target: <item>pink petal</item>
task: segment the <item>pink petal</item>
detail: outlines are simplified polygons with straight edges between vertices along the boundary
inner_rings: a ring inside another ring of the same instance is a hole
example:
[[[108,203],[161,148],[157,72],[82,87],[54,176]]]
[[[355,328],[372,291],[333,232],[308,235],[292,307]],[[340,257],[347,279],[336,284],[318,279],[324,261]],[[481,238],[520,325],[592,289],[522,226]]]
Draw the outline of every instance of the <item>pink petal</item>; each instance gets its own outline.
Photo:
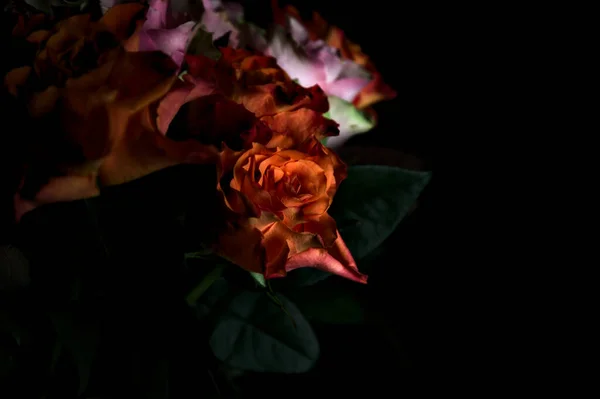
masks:
[[[340,98],[346,101],[351,102],[355,99],[358,94],[369,82],[369,80],[361,78],[347,78],[343,79],[340,79],[327,84],[323,89],[329,96],[335,96]]]
[[[277,59],[277,63],[288,73],[292,79],[297,79],[299,84],[305,87],[310,87],[316,84],[323,85],[326,80],[325,72],[323,62],[316,57],[312,57],[308,54],[303,54],[295,49],[295,44],[287,36],[282,27],[276,26],[275,30],[267,52],[267,54]]]
[[[142,30],[139,35],[139,51],[160,51],[172,57],[178,66],[181,66],[187,45],[190,39],[195,22],[190,21],[174,29],[155,29],[146,31]]]
[[[243,8],[240,4],[234,3],[224,3],[219,0],[202,0],[205,10],[202,16],[201,23],[206,30],[213,34],[213,39],[217,39],[230,32],[229,45],[237,49],[240,41],[240,32],[237,25],[243,22]]]
[[[371,78],[370,74],[361,66],[351,61],[341,59],[332,47],[324,46],[319,51],[317,55],[319,59],[323,62],[326,76],[326,83],[322,85],[323,90],[329,95],[339,97],[351,103],[361,90],[370,82]]]
[[[149,7],[146,14],[146,20],[143,26],[143,30],[159,29],[163,29],[168,28],[167,23],[167,16],[169,5],[169,0],[149,0]]]
[[[309,36],[308,32],[304,26],[298,21],[294,18],[289,15],[287,20],[288,24],[288,28],[292,37],[294,41],[300,45],[305,45],[309,40]]]

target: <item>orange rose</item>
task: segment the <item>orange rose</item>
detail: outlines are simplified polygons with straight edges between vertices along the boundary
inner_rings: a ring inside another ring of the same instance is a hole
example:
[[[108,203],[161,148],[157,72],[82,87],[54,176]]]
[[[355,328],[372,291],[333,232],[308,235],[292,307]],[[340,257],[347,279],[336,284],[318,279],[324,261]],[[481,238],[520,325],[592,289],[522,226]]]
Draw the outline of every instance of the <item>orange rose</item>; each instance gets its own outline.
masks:
[[[26,212],[43,203],[81,199],[99,194],[98,182],[102,185],[115,185],[130,181],[175,164],[216,162],[217,150],[193,140],[174,141],[161,134],[156,125],[156,108],[160,99],[169,91],[177,78],[174,74],[176,67],[168,57],[160,53],[129,53],[117,48],[111,55],[111,60],[94,70],[78,78],[67,79],[64,89],[53,86],[33,96],[29,104],[30,116],[47,120],[47,126],[62,126],[62,131],[49,130],[39,134],[44,140],[34,136],[27,168],[30,173],[26,174],[20,192],[14,197],[17,220]],[[32,188],[27,175],[46,173],[42,184]]]
[[[311,109],[317,112],[324,113],[328,111],[329,107],[326,96],[318,85],[308,88],[304,88],[292,80],[278,65],[274,58],[256,54],[246,50],[227,48],[221,48],[222,55],[218,62],[218,70],[227,72],[234,78],[230,87],[222,84],[223,91],[235,101],[242,104],[248,109],[260,117],[303,108]]]
[[[37,44],[39,49],[31,66],[25,66],[9,72],[5,78],[5,83],[12,94],[17,94],[20,88],[26,84],[33,86],[40,90],[53,85],[59,87],[63,86],[67,79],[80,76],[104,63],[111,50],[118,47],[120,42],[133,33],[137,16],[141,16],[145,6],[135,3],[130,3],[114,7],[97,22],[92,21],[90,14],[76,15],[59,22],[51,30],[39,30],[31,32],[33,25],[28,25],[20,20],[14,31],[19,34],[29,33],[26,39],[31,43]],[[39,17],[31,20],[37,24]]]
[[[303,141],[314,134],[318,139],[339,134],[336,123],[323,117],[322,113],[328,110],[327,99],[317,85],[307,90],[291,80],[271,57],[259,56],[249,51],[222,48],[222,59],[216,62],[204,56],[186,56],[187,72],[160,104],[158,111],[158,125],[162,133],[175,137],[195,137],[204,142],[218,145],[221,141],[235,149],[250,148],[254,141],[272,148],[277,147],[288,148]]]
[[[355,262],[338,233],[335,222],[327,212],[339,184],[346,176],[346,167],[333,152],[325,147],[313,136],[295,148],[287,150],[271,149],[256,143],[248,151],[234,152],[226,148],[221,157],[219,186],[230,212],[235,218],[235,226],[231,225],[220,235],[217,252],[250,271],[264,273],[266,278],[283,277],[289,271],[302,267],[315,267],[360,282],[366,282],[367,277],[358,272]]]

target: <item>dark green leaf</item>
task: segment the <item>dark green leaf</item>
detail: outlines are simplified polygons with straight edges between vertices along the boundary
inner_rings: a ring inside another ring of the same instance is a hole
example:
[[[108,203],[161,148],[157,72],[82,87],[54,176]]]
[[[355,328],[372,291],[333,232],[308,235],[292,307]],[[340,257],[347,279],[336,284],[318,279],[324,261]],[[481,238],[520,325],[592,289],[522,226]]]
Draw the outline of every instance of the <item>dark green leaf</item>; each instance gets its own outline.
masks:
[[[200,296],[194,306],[197,317],[201,319],[208,317],[219,304],[219,303],[227,298],[230,294],[230,289],[226,279],[222,277],[213,282],[203,295]]]
[[[274,279],[270,280],[275,291],[286,291],[294,288],[311,286],[324,280],[333,274],[313,268],[308,267],[306,268],[300,268],[289,272],[285,278],[279,279]]]
[[[75,10],[84,10],[88,6],[89,0],[25,0],[25,3],[44,13],[51,15],[53,14],[53,8],[71,8]]]
[[[330,324],[358,324],[364,322],[364,308],[356,297],[349,292],[339,287],[333,287],[327,284],[324,284],[305,289],[296,290],[288,294],[303,314],[309,321]]]
[[[340,186],[329,212],[336,221],[341,234],[346,244],[355,258],[359,259],[368,254],[379,246],[394,230],[413,205],[422,191],[429,181],[431,174],[427,172],[413,171],[395,167],[370,165],[349,166],[347,179]]]
[[[76,366],[79,377],[79,394],[83,393],[87,386],[93,361],[96,355],[99,339],[97,325],[85,321],[75,320],[73,313],[61,312],[54,312],[49,316],[56,330],[57,338],[60,342],[61,346],[70,354]]]
[[[211,286],[214,282],[220,278],[226,265],[222,264],[218,264],[207,274],[191,292],[187,295],[186,299],[187,303],[191,306],[195,304],[198,300]]]
[[[221,56],[221,52],[213,45],[213,39],[212,34],[203,29],[201,25],[197,24],[194,28],[193,36],[189,43],[186,53],[192,55],[201,55],[205,56],[214,60],[218,60]]]
[[[22,252],[18,248],[8,245],[4,245],[0,247],[0,290],[1,290],[26,286],[29,282],[29,262]]]
[[[278,297],[293,320],[276,304],[265,293],[245,291],[233,298],[228,309],[219,319],[211,337],[210,344],[213,351],[217,358],[229,366],[237,369],[261,372],[301,373],[309,370],[315,363],[319,354],[319,347],[315,335],[310,326],[293,303],[280,295]]]
[[[49,14],[52,12],[52,1],[48,0],[25,0],[25,4],[26,3],[31,6],[38,10],[43,12]]]

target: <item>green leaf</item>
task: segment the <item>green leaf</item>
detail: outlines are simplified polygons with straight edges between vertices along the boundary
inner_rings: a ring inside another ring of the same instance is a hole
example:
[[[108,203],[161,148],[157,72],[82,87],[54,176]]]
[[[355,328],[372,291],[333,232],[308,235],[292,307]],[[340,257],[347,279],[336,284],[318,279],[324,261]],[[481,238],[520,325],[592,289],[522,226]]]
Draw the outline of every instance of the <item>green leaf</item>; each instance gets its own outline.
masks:
[[[196,251],[192,252],[188,252],[184,254],[184,259],[211,259],[215,258],[216,260],[215,256],[214,251],[208,248],[203,248],[203,249]]]
[[[339,145],[348,139],[353,135],[366,132],[370,130],[375,126],[375,122],[370,115],[356,108],[352,103],[335,96],[328,96],[329,106],[329,111],[324,116],[335,121],[339,124],[340,135],[329,138],[328,142],[331,144]]]
[[[74,362],[79,376],[79,394],[81,395],[87,387],[93,362],[96,356],[98,346],[99,342],[98,327],[95,323],[83,322],[75,319],[72,312],[54,312],[49,315],[55,329],[59,343],[58,348],[62,347],[62,350],[66,350],[70,355]]]
[[[210,340],[210,344],[215,356],[229,366],[237,369],[260,372],[299,373],[308,371],[315,363],[319,354],[319,347],[317,339],[311,327],[295,305],[283,296],[277,296],[293,320],[276,304],[271,301],[265,293],[244,291],[233,298],[228,309],[220,318],[217,323]]]
[[[53,14],[53,7],[69,8],[78,9],[81,11],[85,9],[88,5],[89,1],[87,0],[64,0],[60,1],[46,0],[25,0],[25,3],[44,13],[51,15]]]
[[[302,313],[311,323],[338,324],[359,324],[365,321],[365,314],[364,309],[359,300],[347,290],[327,284],[322,285],[318,285],[309,289],[296,290],[287,294],[295,303]]]
[[[266,281],[264,275],[260,273],[250,272],[250,273],[253,278],[259,285],[263,287],[267,287]]]
[[[429,181],[431,176],[429,172],[412,171],[390,166],[362,165],[349,167],[347,178],[340,186],[329,212],[336,221],[341,234],[345,242],[356,260],[368,254],[382,244],[385,239],[391,234],[409,210]]]
[[[193,307],[196,315],[199,319],[203,320],[208,318],[212,318],[213,314],[218,313],[221,308],[227,306],[226,300],[232,296],[231,290],[227,281],[223,276],[213,282],[211,286],[206,291],[196,302]]]
[[[33,7],[38,10],[43,12],[47,14],[51,14],[52,12],[52,2],[49,0],[25,0],[25,3]]]
[[[226,264],[218,264],[208,273],[192,291],[188,294],[186,298],[186,302],[191,306],[195,305],[199,298],[211,287],[214,282],[220,278],[225,268]]]
[[[218,60],[221,56],[221,52],[216,48],[214,47],[212,34],[203,29],[202,24],[197,24],[194,28],[194,32],[186,50],[186,54],[195,55],[201,55],[205,56],[214,60]]]
[[[313,268],[309,267],[301,268],[289,272],[285,278],[279,279],[272,279],[270,281],[275,291],[286,291],[294,288],[311,286],[320,282],[332,275],[331,273]]]

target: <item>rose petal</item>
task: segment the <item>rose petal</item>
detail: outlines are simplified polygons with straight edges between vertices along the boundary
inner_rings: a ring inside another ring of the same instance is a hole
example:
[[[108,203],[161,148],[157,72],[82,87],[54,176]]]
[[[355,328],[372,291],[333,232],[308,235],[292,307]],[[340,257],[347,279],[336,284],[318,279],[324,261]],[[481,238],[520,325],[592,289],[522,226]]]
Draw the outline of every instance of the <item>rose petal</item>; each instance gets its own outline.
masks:
[[[354,103],[357,108],[364,109],[378,101],[392,99],[397,93],[383,82],[380,75],[372,62],[361,50],[359,46],[347,39],[343,31],[335,26],[330,26],[318,13],[314,13],[311,21],[302,21],[300,14],[294,7],[288,6],[280,8],[277,0],[271,0],[275,24],[280,25],[279,32],[275,32],[267,50],[272,55],[276,57],[281,65],[293,78],[297,78],[302,85],[319,84],[328,95],[335,96]],[[290,51],[290,41],[300,47],[301,51]],[[291,40],[287,40],[282,30],[290,32]]]
[[[316,136],[319,140],[326,137],[335,136],[339,134],[336,122],[326,118],[320,113],[306,108],[302,108],[294,111],[279,113],[273,116],[266,116],[260,119],[276,133],[267,146],[271,148],[279,147],[284,148],[289,148],[304,141],[311,136]]]
[[[6,74],[4,79],[4,83],[9,93],[14,96],[18,95],[19,88],[25,84],[31,75],[33,69],[29,66],[24,66],[13,69]]]
[[[278,64],[289,74],[291,78],[297,80],[300,85],[307,87],[322,83],[326,81],[326,76],[323,63],[318,57],[310,58],[305,54],[296,50],[294,44],[287,36],[284,28],[280,26],[276,26],[267,51],[267,54],[277,59]]]
[[[146,15],[146,20],[144,24],[144,29],[147,30],[160,29],[164,29],[168,27],[167,21],[167,17],[169,5],[170,2],[167,0],[150,0],[148,4],[148,9]]]
[[[137,19],[141,18],[144,5],[139,3],[132,3],[120,4],[108,9],[99,22],[106,27],[109,32],[113,33],[118,40],[123,40],[129,37],[132,33],[133,28]]]
[[[224,3],[219,0],[203,0],[203,4],[205,10],[202,16],[201,23],[207,32],[212,33],[214,38],[219,38],[230,32],[228,45],[235,48],[239,47],[240,39],[240,31],[237,25],[243,22],[243,9],[241,5],[236,3]]]
[[[157,29],[143,30],[138,33],[137,39],[137,49],[134,44],[129,46],[130,51],[160,51],[172,58],[175,63],[179,66],[183,63],[185,50],[192,34],[195,23],[192,20],[173,29]]]
[[[157,111],[157,122],[158,130],[164,135],[167,133],[169,126],[183,105],[195,99],[209,95],[213,92],[215,87],[214,83],[198,79],[192,82],[188,82],[181,84],[177,84],[160,102]]]
[[[325,208],[321,214],[309,215],[303,215],[305,220],[301,223],[295,226],[295,230],[302,232],[311,233],[317,235],[320,239],[324,248],[331,248],[339,237],[339,234],[335,220],[331,216],[326,213],[327,208]],[[330,204],[326,203],[327,207]],[[349,261],[344,263],[351,262]]]
[[[335,274],[348,279],[361,283],[366,284],[368,277],[359,272],[354,261],[350,261],[346,258],[349,263],[344,264],[322,248],[311,248],[287,259],[285,266],[286,273],[298,268],[307,267],[312,267],[324,271]],[[276,274],[267,276],[269,278],[278,277]]]
[[[93,173],[87,176],[76,176],[54,177],[40,189],[33,200],[23,199],[19,193],[14,196],[15,218],[18,223],[24,214],[42,205],[56,202],[71,201],[97,196],[100,192],[96,184],[96,177]]]
[[[176,79],[173,73],[175,66],[170,62],[162,64],[169,59],[159,53],[123,53],[110,66],[110,73],[94,71],[91,75],[71,80],[62,93],[55,113],[61,116],[63,126],[67,136],[63,147],[77,149],[84,160],[75,165],[47,165],[49,170],[57,169],[65,172],[66,176],[51,176],[50,181],[39,190],[33,205],[38,201],[48,202],[70,200],[96,194],[90,185],[96,186],[96,176],[103,185],[120,184],[170,166],[182,163],[212,163],[217,161],[218,155],[214,147],[204,145],[194,140],[174,141],[163,136],[156,127],[153,107],[170,89]],[[21,202],[17,197],[15,204],[19,217],[33,206],[30,202]],[[38,100],[42,105],[47,101]],[[50,98],[53,92],[47,91]]]
[[[339,79],[327,84],[325,91],[327,92],[329,96],[335,96],[351,103],[363,89],[369,84],[369,80],[361,78],[345,78],[343,79]]]
[[[363,109],[381,101],[394,99],[397,95],[396,91],[386,84],[379,73],[375,73],[373,78],[369,84],[363,88],[363,89],[353,101],[356,107],[360,109]]]
[[[39,44],[48,39],[52,34],[52,32],[48,30],[40,30],[32,33],[28,36],[26,40],[31,43],[38,44]]]

